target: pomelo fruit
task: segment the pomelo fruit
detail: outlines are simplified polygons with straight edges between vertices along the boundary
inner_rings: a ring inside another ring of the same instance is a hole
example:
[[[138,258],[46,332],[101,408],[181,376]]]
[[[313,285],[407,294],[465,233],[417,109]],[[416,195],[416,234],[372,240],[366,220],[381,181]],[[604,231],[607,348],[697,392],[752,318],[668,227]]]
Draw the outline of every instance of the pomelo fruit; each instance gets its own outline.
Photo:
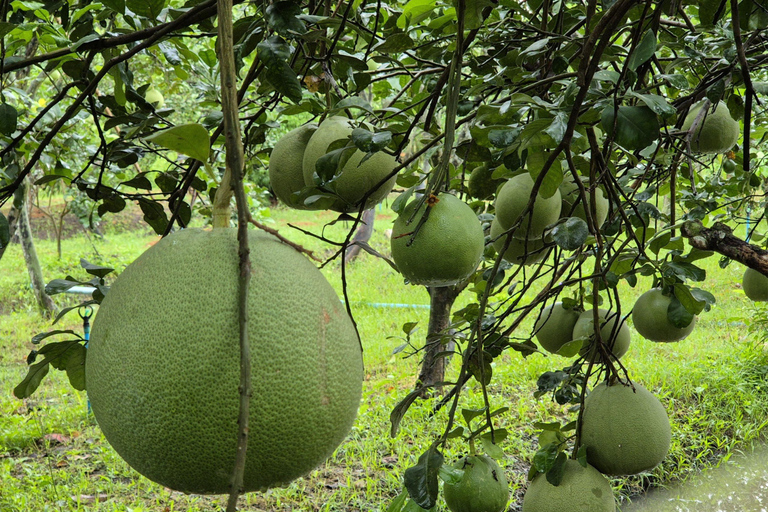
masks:
[[[696,322],[696,316],[685,328],[678,328],[668,319],[667,312],[671,298],[663,294],[660,289],[651,289],[640,296],[635,303],[632,314],[633,323],[635,328],[641,336],[651,341],[658,342],[672,342],[679,341],[687,337],[694,329]]]
[[[519,226],[512,235],[517,238],[541,238],[546,227],[556,222],[560,216],[562,199],[558,190],[550,198],[545,198],[538,194],[531,212],[521,218],[527,207],[530,200],[534,181],[528,172],[510,178],[499,191],[495,202],[496,218],[501,227],[507,230],[520,221]]]
[[[536,337],[542,347],[546,350],[552,353],[556,353],[564,345],[573,340],[573,331],[581,313],[573,309],[566,309],[560,301],[543,309],[536,321],[534,329]]]
[[[344,212],[351,212],[359,209],[359,205],[365,195],[374,189],[378,183],[392,172],[396,164],[394,157],[380,150],[364,162],[361,161],[367,155],[358,149],[353,149],[344,155],[351,155],[341,169],[336,171],[335,190],[340,199],[329,208],[335,211]],[[314,178],[317,161],[328,153],[329,146],[337,140],[346,139],[352,134],[353,126],[350,120],[336,115],[323,121],[308,141],[304,153],[302,163],[305,185],[310,186],[316,185]],[[397,177],[393,176],[371,194],[366,201],[363,209],[369,209],[386,198],[394,186]]]
[[[456,463],[455,468],[463,469],[464,473],[460,481],[454,484],[445,483],[443,491],[446,504],[450,512],[499,512],[504,511],[509,498],[509,492],[508,485],[504,471],[493,459],[485,455],[471,455],[462,458]]]
[[[671,427],[665,408],[657,398],[638,382],[634,382],[635,391],[630,387],[619,383],[609,386],[603,382],[594,388],[586,397],[582,419],[580,443],[586,447],[588,462],[601,472],[608,475],[631,475],[652,469],[664,459],[669,449],[671,438]]]
[[[153,105],[156,109],[160,109],[164,107],[165,103],[164,98],[161,92],[152,86],[150,86],[145,93],[145,100],[149,103]]]
[[[441,192],[432,206],[426,221],[421,227],[410,245],[408,244],[427,207],[426,201],[414,216],[417,201],[412,201],[395,220],[390,241],[392,257],[402,275],[411,283],[429,286],[448,286],[462,281],[472,275],[480,263],[484,249],[484,236],[482,226],[475,213],[468,205],[453,195]]]
[[[287,132],[275,145],[269,158],[269,177],[271,186],[278,199],[288,206],[297,209],[309,209],[298,196],[293,195],[305,187],[303,168],[303,157],[308,141],[317,129],[317,125],[311,124],[306,124]]]
[[[690,145],[693,152],[707,154],[724,153],[732,149],[737,142],[740,134],[740,127],[738,122],[731,117],[728,106],[721,100],[713,113],[710,107],[697,130],[692,136]],[[701,101],[691,107],[681,129],[685,131],[690,130],[697,115],[705,103]]]
[[[753,269],[747,268],[743,276],[742,287],[746,296],[753,301],[768,301],[768,277]]]
[[[148,478],[174,490],[200,494],[228,493],[235,458],[239,407],[238,246],[235,229],[186,229],[164,238],[141,255],[117,278],[95,317],[86,363],[87,391],[96,420],[112,446],[131,466]],[[252,231],[249,238],[252,264],[248,316],[252,371],[249,436],[244,482],[245,492],[285,485],[313,469],[333,452],[351,429],[360,402],[363,374],[361,350],[356,331],[339,298],[319,270],[299,252],[262,232]]]
[[[615,312],[600,308],[598,312],[601,326],[600,330],[602,342],[610,348],[613,355],[616,359],[621,358],[628,350],[631,340],[630,332],[625,318],[617,326],[618,316]],[[584,357],[591,357],[596,351],[594,340],[596,332],[592,308],[580,314],[572,333],[572,339],[582,338],[584,341],[579,354]]]
[[[616,508],[612,488],[607,478],[589,464],[585,468],[575,460],[571,459],[566,461],[563,477],[559,485],[555,486],[549,483],[544,474],[537,475],[529,484],[524,497],[522,508],[522,512],[615,512]]]
[[[585,209],[584,201],[579,200],[579,188],[572,175],[568,174],[564,178],[559,188],[562,199],[561,215],[580,218],[587,223],[587,217],[586,212],[589,208]],[[602,189],[598,187],[595,190],[595,199],[596,207],[594,216],[598,229],[602,226],[607,217],[609,209],[609,202]],[[585,198],[590,205],[591,199],[588,192]]]
[[[470,174],[467,185],[467,190],[470,197],[483,200],[488,198],[495,194],[498,188],[506,180],[502,179],[493,179],[492,176],[496,170],[495,168],[489,168],[487,164],[483,164],[473,169]]]
[[[544,249],[544,240],[539,238],[527,239],[520,239],[512,237],[507,248],[502,257],[510,263],[518,265],[532,265],[539,262],[545,258],[549,251]],[[498,253],[501,253],[509,235],[501,236],[505,230],[500,225],[495,218],[491,223],[490,232],[490,236],[493,241],[493,246]]]

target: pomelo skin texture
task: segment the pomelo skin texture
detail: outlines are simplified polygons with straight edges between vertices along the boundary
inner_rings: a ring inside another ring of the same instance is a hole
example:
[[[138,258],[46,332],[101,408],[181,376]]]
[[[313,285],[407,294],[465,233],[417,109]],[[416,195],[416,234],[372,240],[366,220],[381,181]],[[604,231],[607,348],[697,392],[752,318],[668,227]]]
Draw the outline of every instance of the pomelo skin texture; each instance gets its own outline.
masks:
[[[444,484],[444,496],[447,507],[452,512],[502,512],[506,507],[509,497],[508,485],[504,471],[493,459],[485,455],[464,456],[454,467],[464,470],[464,475],[457,484]]]
[[[602,383],[595,387],[585,399],[582,421],[580,444],[587,447],[587,461],[601,472],[608,475],[631,475],[652,469],[664,459],[669,449],[671,438],[671,429],[666,410],[659,400],[638,382],[634,382],[635,391],[629,386],[625,386],[619,383],[611,386]]]
[[[580,316],[580,312],[573,309],[567,309],[563,307],[562,302],[558,302],[543,309],[536,321],[534,329],[536,333],[536,337],[542,347],[546,350],[552,353],[556,353],[563,345],[573,340],[573,330]]]
[[[667,311],[672,298],[664,295],[660,289],[651,289],[640,296],[635,303],[632,315],[634,327],[640,335],[651,341],[658,342],[672,342],[679,341],[687,337],[693,330],[696,324],[696,317],[684,328],[678,328],[668,319]]]
[[[747,297],[753,301],[768,301],[768,277],[753,269],[747,268],[743,276],[742,287]]]
[[[611,485],[607,478],[590,465],[583,467],[576,460],[568,459],[565,464],[563,479],[558,486],[554,486],[548,482],[544,474],[539,474],[530,482],[524,497],[522,512],[615,512],[616,508]]]
[[[235,457],[239,405],[238,248],[235,229],[186,229],[164,238],[140,256],[117,278],[95,317],[86,363],[87,390],[96,420],[113,448],[135,469],[148,478],[174,490],[200,494],[228,493]],[[262,232],[252,231],[249,238],[252,272],[249,290],[248,317],[253,382],[244,488],[245,492],[285,485],[313,469],[333,452],[351,429],[360,402],[363,374],[361,350],[355,329],[336,293],[317,268],[300,253]]]
[[[280,139],[275,145],[270,156],[269,165],[269,177],[271,186],[278,199],[289,207],[300,209],[310,209],[292,195],[305,187],[302,163],[305,150],[309,139],[317,129],[317,125],[311,124],[305,124],[289,132]]]
[[[719,101],[714,112],[710,110],[706,114],[696,133],[691,137],[691,148],[693,152],[709,154],[724,153],[732,149],[737,142],[740,134],[740,127],[738,122],[731,117],[728,107],[724,102]],[[704,103],[700,102],[691,107],[681,129],[685,131],[690,130],[697,115]]]
[[[579,188],[572,175],[566,175],[559,188],[562,199],[562,205],[561,216],[577,217],[588,223],[586,213],[589,209],[591,198],[588,192],[586,198],[588,207],[586,210],[584,201],[579,200]],[[595,188],[595,203],[596,207],[594,216],[598,229],[603,225],[607,217],[609,209],[609,202],[601,188]],[[588,187],[587,183],[584,188]]]
[[[628,350],[631,340],[631,335],[627,324],[626,319],[622,319],[616,332],[616,324],[619,318],[615,311],[610,311],[600,308],[598,311],[601,326],[600,330],[602,342],[610,348],[615,358],[620,359]],[[581,314],[574,327],[571,339],[586,338],[580,351],[580,355],[585,357],[589,354],[594,353],[596,347],[589,340],[596,332],[594,321],[593,311],[590,309]]]
[[[545,199],[538,193],[531,213],[526,214],[521,220],[520,218],[530,202],[534,181],[528,172],[510,178],[498,192],[495,204],[497,221],[505,230],[509,229],[520,220],[520,225],[512,235],[517,238],[541,238],[546,227],[556,222],[560,216],[562,204],[560,192],[556,191],[554,195]]]
[[[549,251],[544,249],[544,243],[543,239],[520,239],[512,237],[509,245],[503,255],[503,259],[513,264],[520,265],[532,265],[539,262],[546,257]],[[490,236],[493,241],[493,246],[498,253],[501,253],[509,235],[501,236],[505,231],[495,219],[491,222],[490,232]]]
[[[392,257],[402,275],[411,283],[429,286],[448,286],[462,281],[470,276],[477,268],[481,261],[484,249],[484,236],[482,226],[475,213],[468,205],[451,194],[442,193],[437,196],[438,201],[431,207],[427,221],[422,225],[410,246],[408,244],[427,206],[426,201],[415,215],[413,215],[417,202],[412,200],[394,222],[390,243]],[[413,217],[412,223],[406,223]]]
[[[395,169],[396,162],[393,156],[380,151],[361,164],[366,154],[356,148],[335,179],[337,193],[340,199],[331,206],[331,210],[342,212],[357,211],[362,198]],[[307,143],[302,162],[304,180],[306,186],[315,186],[314,176],[317,161],[327,153],[330,145],[337,140],[349,137],[354,129],[350,120],[336,115],[323,121]],[[371,194],[366,201],[364,209],[371,208],[386,198],[394,186],[397,177],[393,176]]]

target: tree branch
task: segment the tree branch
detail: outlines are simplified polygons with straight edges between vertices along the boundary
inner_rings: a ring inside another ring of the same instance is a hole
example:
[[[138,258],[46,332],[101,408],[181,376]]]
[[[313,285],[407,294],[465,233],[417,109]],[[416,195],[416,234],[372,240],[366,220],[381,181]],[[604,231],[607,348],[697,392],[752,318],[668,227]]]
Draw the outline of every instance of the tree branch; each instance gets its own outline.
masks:
[[[749,243],[734,235],[731,228],[723,223],[717,222],[710,228],[705,228],[700,221],[689,221],[682,225],[681,232],[682,236],[688,239],[691,246],[699,250],[714,251],[757,271],[768,276],[768,251]]]

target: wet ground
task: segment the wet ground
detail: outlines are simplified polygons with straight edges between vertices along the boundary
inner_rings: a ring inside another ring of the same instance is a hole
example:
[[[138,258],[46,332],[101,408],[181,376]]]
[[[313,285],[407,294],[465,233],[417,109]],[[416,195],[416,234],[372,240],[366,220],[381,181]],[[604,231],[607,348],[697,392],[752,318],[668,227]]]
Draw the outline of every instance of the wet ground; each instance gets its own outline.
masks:
[[[735,455],[727,462],[690,479],[681,485],[650,492],[644,496],[621,508],[621,512],[768,512],[768,447],[763,447],[744,455]]]

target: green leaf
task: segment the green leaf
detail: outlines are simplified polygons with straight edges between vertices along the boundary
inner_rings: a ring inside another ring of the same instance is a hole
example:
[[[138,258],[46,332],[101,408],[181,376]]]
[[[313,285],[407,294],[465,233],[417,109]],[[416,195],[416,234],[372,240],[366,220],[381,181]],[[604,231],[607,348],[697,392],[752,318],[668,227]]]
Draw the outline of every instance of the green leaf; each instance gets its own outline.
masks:
[[[436,0],[409,0],[403,8],[403,12],[398,18],[396,22],[398,28],[404,30],[410,26],[418,24],[429,16],[436,6]]]
[[[101,0],[101,3],[116,12],[120,14],[124,14],[126,6],[126,0]]]
[[[158,234],[163,234],[168,224],[168,219],[163,206],[156,202],[143,198],[139,198],[139,205],[144,215],[144,219],[154,230]]]
[[[73,388],[80,391],[85,390],[85,371],[86,353],[87,349],[81,343],[77,343],[72,346],[72,348],[66,352],[66,364],[65,369],[68,378]]]
[[[21,383],[16,386],[13,391],[14,396],[19,399],[25,399],[32,395],[39,386],[42,380],[49,373],[49,362],[45,359],[35,364],[31,365],[26,376]]]
[[[0,212],[0,249],[3,249],[9,245],[11,237],[10,226],[8,220],[2,212]]]
[[[370,104],[366,101],[359,97],[353,96],[340,100],[331,110],[331,112],[335,112],[346,109],[353,108],[359,109],[369,113],[373,113],[373,110]]]
[[[297,2],[288,0],[275,2],[269,5],[266,10],[268,24],[277,31],[280,35],[303,34],[307,31],[304,23],[296,17],[301,14],[301,4]]]
[[[408,499],[408,495],[407,492],[401,492],[390,504],[385,512],[403,512],[405,504]]]
[[[392,138],[391,132],[385,131],[373,133],[363,128],[356,128],[352,131],[351,138],[352,142],[357,146],[357,148],[366,153],[373,153],[379,151],[387,146],[390,142]]]
[[[699,288],[691,288],[690,291],[693,297],[698,301],[702,301],[706,303],[703,311],[709,311],[712,305],[716,304],[716,299],[714,295],[706,291]]]
[[[43,340],[49,337],[61,334],[69,334],[80,337],[74,330],[55,330],[47,332],[43,333],[40,333],[34,336],[31,340],[31,344],[39,344]]]
[[[504,128],[506,129],[491,129],[488,133],[488,141],[494,146],[498,148],[505,148],[510,146],[517,138],[520,133],[520,129]]]
[[[390,424],[391,422],[390,433],[390,437],[396,437],[399,427],[401,421],[408,409],[416,399],[420,397],[423,392],[423,389],[418,389],[411,392],[395,406],[390,414]]]
[[[683,305],[676,295],[673,295],[667,310],[667,317],[674,326],[681,329],[687,327],[693,321],[694,317]]]
[[[653,56],[656,50],[657,42],[655,33],[649,28],[644,34],[641,40],[630,56],[627,62],[628,67],[633,71],[646,62]]]
[[[693,296],[689,287],[683,284],[674,284],[674,295],[688,312],[692,315],[697,315],[702,312],[707,304],[707,302],[703,300],[699,300]]]
[[[167,0],[126,0],[125,6],[131,11],[140,16],[156,20],[165,6]]]
[[[144,139],[165,148],[185,155],[205,163],[208,160],[210,152],[210,137],[208,132],[200,123],[193,123],[179,125],[156,133]]]
[[[551,443],[540,448],[535,454],[533,460],[533,464],[539,472],[543,472],[545,473],[552,468],[558,455],[559,451],[558,445],[554,443]]]
[[[382,53],[388,53],[390,54],[401,53],[406,50],[413,48],[415,44],[412,38],[407,34],[403,32],[395,32],[375,47],[375,51]]]
[[[608,134],[614,134],[614,121],[616,125],[615,142],[625,148],[632,151],[645,148],[658,139],[660,132],[658,119],[655,113],[647,107],[633,106],[619,106],[618,111],[618,116],[615,118],[613,106],[608,106],[603,111],[601,117],[601,124],[604,131]]]
[[[725,12],[725,0],[699,0],[699,19],[702,25],[714,25]]]
[[[258,57],[268,66],[272,66],[279,63],[286,63],[292,54],[290,46],[281,37],[274,35],[260,42],[257,46]]]
[[[562,481],[565,471],[565,464],[567,460],[567,456],[564,452],[560,452],[557,456],[552,466],[546,473],[546,478],[548,482],[554,486],[558,486]]]
[[[486,409],[485,407],[481,408],[476,408],[472,409],[466,408],[462,408],[461,412],[464,420],[467,425],[469,425],[473,419],[482,415],[485,413]]]
[[[569,251],[576,250],[584,244],[589,235],[589,231],[587,223],[583,219],[576,217],[569,217],[563,222],[558,224],[551,230],[551,234],[555,242],[562,248]]]
[[[655,113],[663,118],[668,118],[676,114],[676,109],[668,103],[664,97],[652,94],[643,94],[632,92],[631,95],[641,100],[649,108]]]
[[[115,270],[109,267],[100,266],[92,264],[83,258],[81,257],[80,262],[81,267],[89,274],[100,278],[104,278],[108,274]]]
[[[295,72],[285,61],[279,63],[267,66],[265,73],[266,80],[274,87],[276,91],[294,102],[299,103],[302,99],[303,90]]]
[[[14,388],[13,392],[16,397],[20,399],[29,398],[39,386],[42,380],[48,373],[51,365],[58,369],[66,369],[68,361],[71,355],[81,350],[85,350],[82,344],[78,341],[71,340],[60,342],[50,343],[43,347],[37,354],[45,356],[43,360],[30,366],[27,374],[21,383]],[[79,385],[80,383],[76,367],[80,356],[76,355],[72,366],[75,377],[75,383]]]
[[[443,464],[440,468],[439,473],[438,473],[441,480],[447,484],[452,485],[458,484],[464,476],[464,470],[452,466],[447,464]]]
[[[438,492],[438,476],[439,470],[443,463],[444,458],[435,446],[432,446],[420,456],[416,465],[405,470],[404,475],[404,483],[411,499],[417,504],[423,508],[432,508],[436,503]]]
[[[54,279],[46,284],[45,289],[45,294],[52,295],[64,292],[75,286],[82,285],[83,283],[74,280],[66,279]]]
[[[566,343],[561,346],[555,354],[568,358],[576,356],[582,348],[585,339],[577,338]]]
[[[150,190],[152,189],[152,185],[148,178],[146,178],[145,173],[141,173],[136,176],[130,180],[120,183],[123,185],[134,188],[139,189]]]
[[[497,5],[489,0],[467,0],[465,4],[464,28],[468,30],[478,29],[483,26],[484,19],[482,15],[485,8]],[[458,3],[454,0],[454,6]]]
[[[17,126],[18,114],[15,108],[9,104],[3,102],[0,106],[0,134],[11,136],[16,130]]]

